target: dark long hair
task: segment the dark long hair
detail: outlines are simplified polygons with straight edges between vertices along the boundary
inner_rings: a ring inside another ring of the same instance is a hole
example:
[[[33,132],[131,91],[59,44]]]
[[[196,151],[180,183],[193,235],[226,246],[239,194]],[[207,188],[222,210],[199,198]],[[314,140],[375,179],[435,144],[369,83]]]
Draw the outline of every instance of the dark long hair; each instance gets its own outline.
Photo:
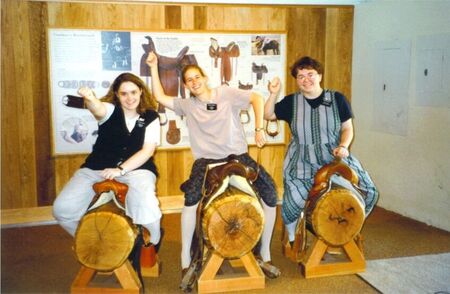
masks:
[[[110,87],[107,94],[102,98],[102,101],[111,103],[117,106],[121,106],[117,93],[122,83],[126,82],[130,82],[135,84],[142,92],[140,99],[140,102],[137,108],[137,113],[142,114],[149,110],[157,110],[157,103],[147,86],[140,78],[135,75],[131,73],[122,73],[116,78]]]

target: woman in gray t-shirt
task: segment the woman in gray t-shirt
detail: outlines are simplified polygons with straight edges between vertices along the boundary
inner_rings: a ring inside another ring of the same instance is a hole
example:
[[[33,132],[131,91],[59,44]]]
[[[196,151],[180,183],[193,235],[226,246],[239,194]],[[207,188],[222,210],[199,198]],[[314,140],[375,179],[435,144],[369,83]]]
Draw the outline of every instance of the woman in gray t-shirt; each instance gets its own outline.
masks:
[[[167,96],[164,92],[159,78],[157,57],[152,51],[147,58],[147,64],[151,67],[152,85],[152,91],[158,102],[172,110],[178,115],[185,117],[189,131],[191,148],[195,159],[189,179],[181,185],[181,189],[185,194],[185,205],[183,209],[181,218],[182,226],[182,251],[181,255],[182,275],[186,272],[191,263],[191,243],[195,228],[197,207],[202,197],[202,186],[205,173],[208,164],[226,161],[231,155],[242,163],[257,170],[257,163],[248,155],[248,146],[242,125],[240,121],[240,110],[253,106],[255,116],[255,142],[260,149],[266,142],[263,126],[263,118],[264,100],[259,94],[246,90],[236,89],[223,85],[213,89],[207,86],[208,79],[201,68],[196,65],[188,65],[183,69],[182,76],[185,86],[190,92],[192,98],[184,99]],[[276,214],[277,194],[274,182],[270,175],[260,165],[259,170],[259,176],[253,184],[261,197],[265,218],[263,233],[261,239],[260,264],[267,277],[274,278],[279,277],[279,270],[271,265],[270,245]]]

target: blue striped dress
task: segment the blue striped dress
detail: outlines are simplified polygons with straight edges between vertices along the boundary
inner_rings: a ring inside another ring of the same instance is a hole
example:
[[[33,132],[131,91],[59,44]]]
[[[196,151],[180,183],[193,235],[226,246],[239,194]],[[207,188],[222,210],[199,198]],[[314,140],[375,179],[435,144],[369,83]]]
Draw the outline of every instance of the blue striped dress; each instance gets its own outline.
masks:
[[[284,192],[282,208],[282,216],[285,224],[290,224],[298,220],[301,212],[303,211],[308,194],[314,183],[314,176],[318,170],[324,165],[334,160],[333,151],[340,143],[340,138],[341,124],[338,107],[336,102],[335,91],[325,90],[325,100],[332,101],[330,106],[321,105],[316,108],[311,107],[301,93],[296,93],[293,102],[293,111],[290,126],[292,136],[285,157],[283,166],[284,184]],[[363,168],[357,158],[350,154],[347,158],[343,159],[357,174],[359,178],[359,185],[365,196],[365,207],[366,215],[369,214],[375,205],[378,198],[378,192],[368,173]]]

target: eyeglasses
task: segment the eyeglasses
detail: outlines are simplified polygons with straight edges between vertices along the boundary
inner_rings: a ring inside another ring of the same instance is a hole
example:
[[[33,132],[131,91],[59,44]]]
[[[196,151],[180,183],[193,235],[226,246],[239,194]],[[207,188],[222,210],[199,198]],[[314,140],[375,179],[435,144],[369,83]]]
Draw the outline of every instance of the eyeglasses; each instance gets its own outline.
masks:
[[[304,75],[299,75],[295,78],[298,80],[302,82],[307,78],[310,80],[314,80],[316,78],[317,74],[318,73],[312,72],[311,72]]]

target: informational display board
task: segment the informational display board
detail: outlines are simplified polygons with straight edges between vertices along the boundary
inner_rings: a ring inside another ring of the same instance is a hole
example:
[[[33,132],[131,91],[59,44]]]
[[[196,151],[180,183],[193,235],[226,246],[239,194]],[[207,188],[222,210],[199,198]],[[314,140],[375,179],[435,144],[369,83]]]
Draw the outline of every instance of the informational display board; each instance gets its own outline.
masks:
[[[160,76],[166,94],[192,100],[180,77],[182,67],[188,64],[198,64],[208,77],[210,87],[216,87],[225,84],[229,86],[259,92],[266,100],[269,95],[267,88],[268,82],[277,75],[284,84],[286,68],[286,33],[272,33],[174,32],[108,31],[52,28],[48,30],[49,48],[51,101],[52,111],[53,151],[54,155],[89,153],[97,137],[98,124],[94,117],[76,98],[78,89],[83,86],[91,87],[99,98],[106,94],[114,79],[123,72],[131,72],[138,76],[151,88],[151,79],[149,67],[145,63],[148,52],[153,51],[159,56]],[[160,107],[158,111],[160,116],[161,130],[161,148],[170,148],[189,147],[189,134],[185,118],[176,115],[171,110]],[[241,110],[241,121],[249,144],[254,144],[254,115],[251,107]],[[273,137],[267,135],[268,143],[284,143],[284,125],[278,127],[279,134]]]

